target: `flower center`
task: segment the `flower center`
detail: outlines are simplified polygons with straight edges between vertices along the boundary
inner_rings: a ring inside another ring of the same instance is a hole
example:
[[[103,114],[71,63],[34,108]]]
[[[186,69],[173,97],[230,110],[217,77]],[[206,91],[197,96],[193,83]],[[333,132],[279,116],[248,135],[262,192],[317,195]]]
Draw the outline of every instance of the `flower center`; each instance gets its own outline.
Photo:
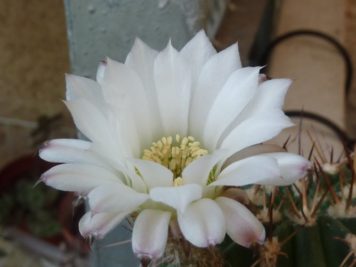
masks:
[[[178,177],[174,179],[173,185],[176,187],[176,186],[180,186],[184,184],[184,181],[182,177]]]
[[[157,141],[158,142],[153,142],[150,148],[144,150],[143,154],[142,159],[146,160],[150,160],[160,164],[168,168],[173,172],[175,180],[178,180],[184,168],[194,160],[204,155],[208,154],[208,151],[200,147],[200,142],[196,141],[193,136],[182,137],[177,134],[174,139],[172,136],[164,137]],[[177,182],[177,185],[180,185],[181,181]]]

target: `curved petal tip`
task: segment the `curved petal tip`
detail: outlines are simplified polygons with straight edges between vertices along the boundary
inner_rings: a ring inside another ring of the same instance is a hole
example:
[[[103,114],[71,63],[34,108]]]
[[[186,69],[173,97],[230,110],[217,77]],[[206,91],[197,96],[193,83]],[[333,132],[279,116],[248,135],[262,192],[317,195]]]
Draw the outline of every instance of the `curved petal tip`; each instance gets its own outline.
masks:
[[[135,254],[142,260],[155,260],[159,258],[163,255],[166,246],[168,235],[168,228],[171,216],[172,215],[168,212],[158,210],[148,209],[144,209],[138,216],[135,221],[132,234],[132,247]]]

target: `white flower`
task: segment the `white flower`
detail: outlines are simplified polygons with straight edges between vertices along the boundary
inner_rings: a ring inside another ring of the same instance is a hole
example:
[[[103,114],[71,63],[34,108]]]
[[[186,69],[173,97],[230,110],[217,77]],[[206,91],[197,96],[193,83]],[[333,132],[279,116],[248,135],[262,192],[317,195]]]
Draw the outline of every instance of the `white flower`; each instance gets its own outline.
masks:
[[[223,168],[223,164],[231,155],[272,138],[283,129],[292,125],[281,109],[290,80],[278,79],[259,82],[259,67],[241,68],[237,44],[217,53],[202,30],[179,52],[169,44],[161,53],[153,50],[137,39],[124,64],[108,59],[98,67],[97,82],[84,78],[70,75],[66,77],[68,95],[66,103],[77,127],[89,140],[58,139],[47,142],[40,152],[40,156],[47,161],[61,163],[43,174],[42,179],[46,184],[60,190],[75,191],[87,197],[90,209],[80,221],[80,231],[85,236],[102,237],[130,214],[135,218],[132,239],[133,250],[140,257],[156,259],[162,256],[166,244],[170,222],[177,221],[181,232],[185,238],[195,246],[204,247],[221,243],[226,233],[236,242],[247,247],[256,242],[263,242],[265,237],[264,227],[248,209],[235,200],[222,196],[223,186],[242,186],[250,184],[277,185],[289,185],[305,174],[310,162],[299,156],[281,152],[256,155],[239,160]]]

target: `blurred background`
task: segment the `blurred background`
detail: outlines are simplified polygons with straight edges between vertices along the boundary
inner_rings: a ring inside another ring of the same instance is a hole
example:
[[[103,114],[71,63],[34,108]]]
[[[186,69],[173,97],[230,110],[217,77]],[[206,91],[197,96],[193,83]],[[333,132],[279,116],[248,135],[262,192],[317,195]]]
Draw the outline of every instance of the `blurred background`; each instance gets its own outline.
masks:
[[[204,27],[218,51],[238,41],[243,65],[266,65],[265,72],[269,78],[287,77],[293,79],[293,83],[286,100],[285,108],[296,122],[297,126],[273,141],[282,144],[289,138],[289,150],[301,150],[296,141],[302,122],[304,126],[302,137],[308,140],[305,151],[315,138],[322,140],[331,156],[339,157],[343,150],[343,145],[351,148],[356,137],[356,85],[352,78],[354,74],[353,64],[356,58],[356,2],[352,0],[137,0],[41,0],[0,0],[0,229],[9,229],[0,238],[0,266],[87,266],[88,248],[79,237],[72,222],[73,213],[63,215],[63,210],[71,210],[73,195],[59,195],[40,187],[32,188],[40,173],[49,167],[37,159],[36,155],[39,145],[47,139],[58,137],[74,137],[76,133],[69,115],[61,100],[65,98],[64,73],[71,73],[93,78],[98,62],[106,56],[123,61],[137,35],[154,49],[162,49],[171,37],[174,46],[179,49],[200,29]],[[93,249],[95,266],[110,266],[119,255],[113,256],[111,250]],[[110,237],[113,242],[121,237],[119,232]],[[33,250],[34,244],[42,249]],[[126,262],[121,266],[133,266]],[[55,237],[56,241],[48,240]]]

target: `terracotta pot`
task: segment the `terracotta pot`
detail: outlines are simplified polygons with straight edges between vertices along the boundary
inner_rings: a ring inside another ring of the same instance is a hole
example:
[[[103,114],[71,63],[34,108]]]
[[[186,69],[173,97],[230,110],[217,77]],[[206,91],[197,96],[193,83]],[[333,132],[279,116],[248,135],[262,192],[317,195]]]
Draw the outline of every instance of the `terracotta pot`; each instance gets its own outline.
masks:
[[[84,212],[84,207],[78,208],[73,217],[73,206],[72,204],[75,199],[75,195],[72,193],[66,193],[64,192],[59,195],[58,199],[55,203],[53,209],[58,211],[58,220],[62,227],[61,233],[57,235],[42,239],[53,244],[59,245],[64,242],[70,247],[82,253],[87,253],[90,249],[88,245],[78,232],[78,222],[80,217]],[[8,192],[16,185],[16,183],[23,179],[27,179],[35,177],[39,177],[44,172],[55,165],[41,160],[37,155],[30,154],[24,155],[9,163],[0,170],[0,194]],[[25,220],[17,227],[29,233],[31,232]]]
[[[37,155],[29,154],[28,155],[24,155],[12,161],[3,167],[0,171],[0,193],[6,191],[10,188],[14,186],[18,180],[22,179],[29,174],[35,175],[37,174],[39,178],[42,173],[55,165],[41,160]]]

